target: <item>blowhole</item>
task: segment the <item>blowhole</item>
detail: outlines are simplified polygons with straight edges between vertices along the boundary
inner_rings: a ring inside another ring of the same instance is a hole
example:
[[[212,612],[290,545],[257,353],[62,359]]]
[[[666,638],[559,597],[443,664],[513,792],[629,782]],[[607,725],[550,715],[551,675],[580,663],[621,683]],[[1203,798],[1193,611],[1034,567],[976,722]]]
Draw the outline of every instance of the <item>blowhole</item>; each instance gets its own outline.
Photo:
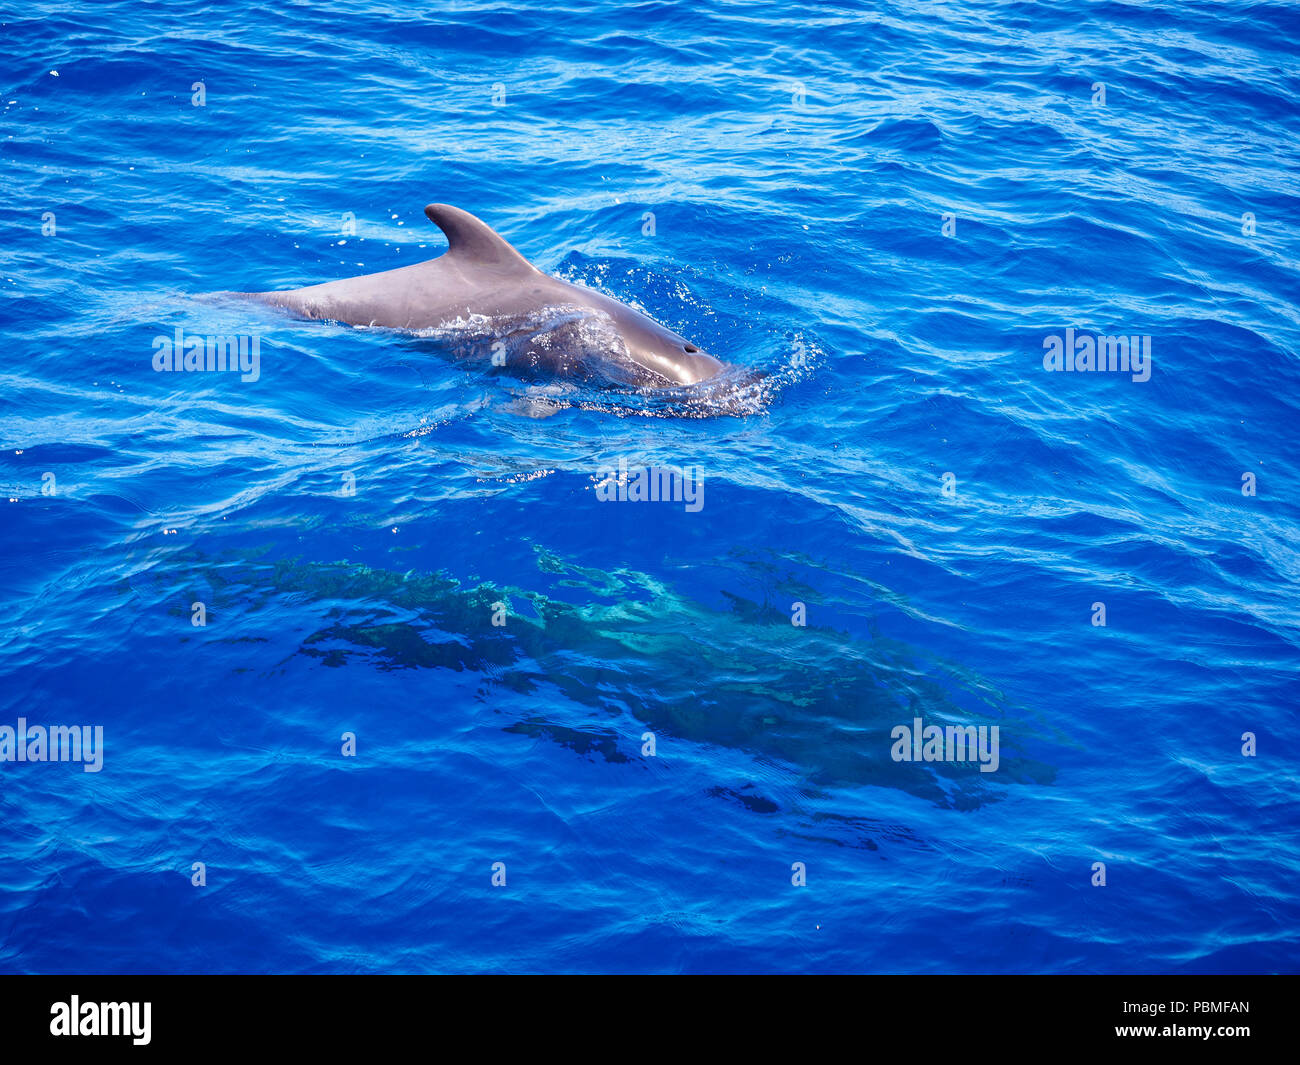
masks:
[[[699,349],[691,344],[688,343],[683,346],[686,353],[698,353]]]

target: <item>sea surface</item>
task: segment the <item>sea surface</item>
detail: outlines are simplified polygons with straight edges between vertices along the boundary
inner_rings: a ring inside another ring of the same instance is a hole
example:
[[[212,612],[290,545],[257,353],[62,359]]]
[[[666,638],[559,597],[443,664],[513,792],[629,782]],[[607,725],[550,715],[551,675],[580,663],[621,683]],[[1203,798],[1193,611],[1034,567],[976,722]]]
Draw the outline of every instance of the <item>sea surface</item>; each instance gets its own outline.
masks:
[[[0,16],[0,967],[5,972],[1294,972],[1300,969],[1300,470],[1300,14],[1273,2],[365,3],[9,4]],[[422,210],[446,202],[479,215],[542,270],[625,301],[743,371],[749,385],[667,399],[598,383],[519,376],[440,338],[299,319],[211,292],[288,288],[420,262],[446,246]],[[255,337],[257,373],[156,371],[157,340]],[[918,722],[998,735],[998,760],[919,760],[895,737]],[[1122,335],[1150,355],[1137,370],[1049,370],[1053,351]],[[17,760],[20,724],[90,728],[83,761]],[[676,471],[696,502],[606,499],[621,466]]]

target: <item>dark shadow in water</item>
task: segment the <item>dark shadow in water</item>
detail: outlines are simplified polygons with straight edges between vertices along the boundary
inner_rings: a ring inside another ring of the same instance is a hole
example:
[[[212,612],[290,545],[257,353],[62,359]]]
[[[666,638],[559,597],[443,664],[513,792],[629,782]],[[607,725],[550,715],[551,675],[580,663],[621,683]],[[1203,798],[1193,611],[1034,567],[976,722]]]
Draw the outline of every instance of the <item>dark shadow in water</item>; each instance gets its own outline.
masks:
[[[477,674],[482,700],[503,692],[537,696],[545,711],[517,715],[506,731],[549,739],[588,758],[640,762],[641,732],[734,749],[789,767],[805,795],[848,785],[896,788],[947,808],[970,809],[1001,798],[1015,785],[1051,783],[1056,770],[1028,752],[1063,739],[974,673],[871,630],[865,638],[819,626],[793,627],[788,615],[743,594],[724,592],[730,610],[707,608],[645,573],[587,569],[539,554],[539,568],[573,594],[575,603],[519,588],[467,585],[443,574],[399,573],[356,564],[267,558],[258,563],[244,550],[226,561],[196,557],[172,559],[212,587],[216,604],[244,613],[290,597],[322,621],[295,652],[327,668],[442,669]],[[891,757],[891,729],[918,717],[927,724],[1000,725],[1000,763],[996,772],[981,773],[976,763],[896,762]],[[772,798],[725,787],[717,795],[760,814],[779,808]],[[744,583],[771,581],[770,562],[742,562]],[[884,827],[854,826],[849,834],[881,836]],[[507,605],[505,626],[491,624],[499,602]]]

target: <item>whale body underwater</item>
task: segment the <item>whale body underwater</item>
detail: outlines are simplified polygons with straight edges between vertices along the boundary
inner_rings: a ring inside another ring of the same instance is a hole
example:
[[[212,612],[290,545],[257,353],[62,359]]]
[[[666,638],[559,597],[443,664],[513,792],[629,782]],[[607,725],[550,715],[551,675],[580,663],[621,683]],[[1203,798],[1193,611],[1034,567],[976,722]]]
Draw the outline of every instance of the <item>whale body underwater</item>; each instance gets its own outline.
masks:
[[[562,377],[601,378],[613,383],[653,389],[689,386],[715,378],[730,367],[642,313],[603,294],[547,275],[536,268],[488,225],[470,213],[445,203],[427,205],[424,213],[447,236],[448,250],[440,257],[410,266],[289,290],[229,293],[278,307],[307,318],[458,338],[483,355],[490,352],[494,365]]]

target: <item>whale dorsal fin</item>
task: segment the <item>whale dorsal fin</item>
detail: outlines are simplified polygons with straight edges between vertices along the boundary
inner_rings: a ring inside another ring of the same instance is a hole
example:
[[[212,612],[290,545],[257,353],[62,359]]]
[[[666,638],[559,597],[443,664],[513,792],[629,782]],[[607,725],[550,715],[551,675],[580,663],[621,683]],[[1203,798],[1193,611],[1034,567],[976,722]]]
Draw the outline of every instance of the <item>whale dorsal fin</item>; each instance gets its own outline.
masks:
[[[449,246],[447,254],[459,260],[501,267],[517,267],[532,270],[533,266],[506,241],[486,224],[468,212],[446,204],[433,203],[425,207],[425,215],[440,228],[447,238]]]

